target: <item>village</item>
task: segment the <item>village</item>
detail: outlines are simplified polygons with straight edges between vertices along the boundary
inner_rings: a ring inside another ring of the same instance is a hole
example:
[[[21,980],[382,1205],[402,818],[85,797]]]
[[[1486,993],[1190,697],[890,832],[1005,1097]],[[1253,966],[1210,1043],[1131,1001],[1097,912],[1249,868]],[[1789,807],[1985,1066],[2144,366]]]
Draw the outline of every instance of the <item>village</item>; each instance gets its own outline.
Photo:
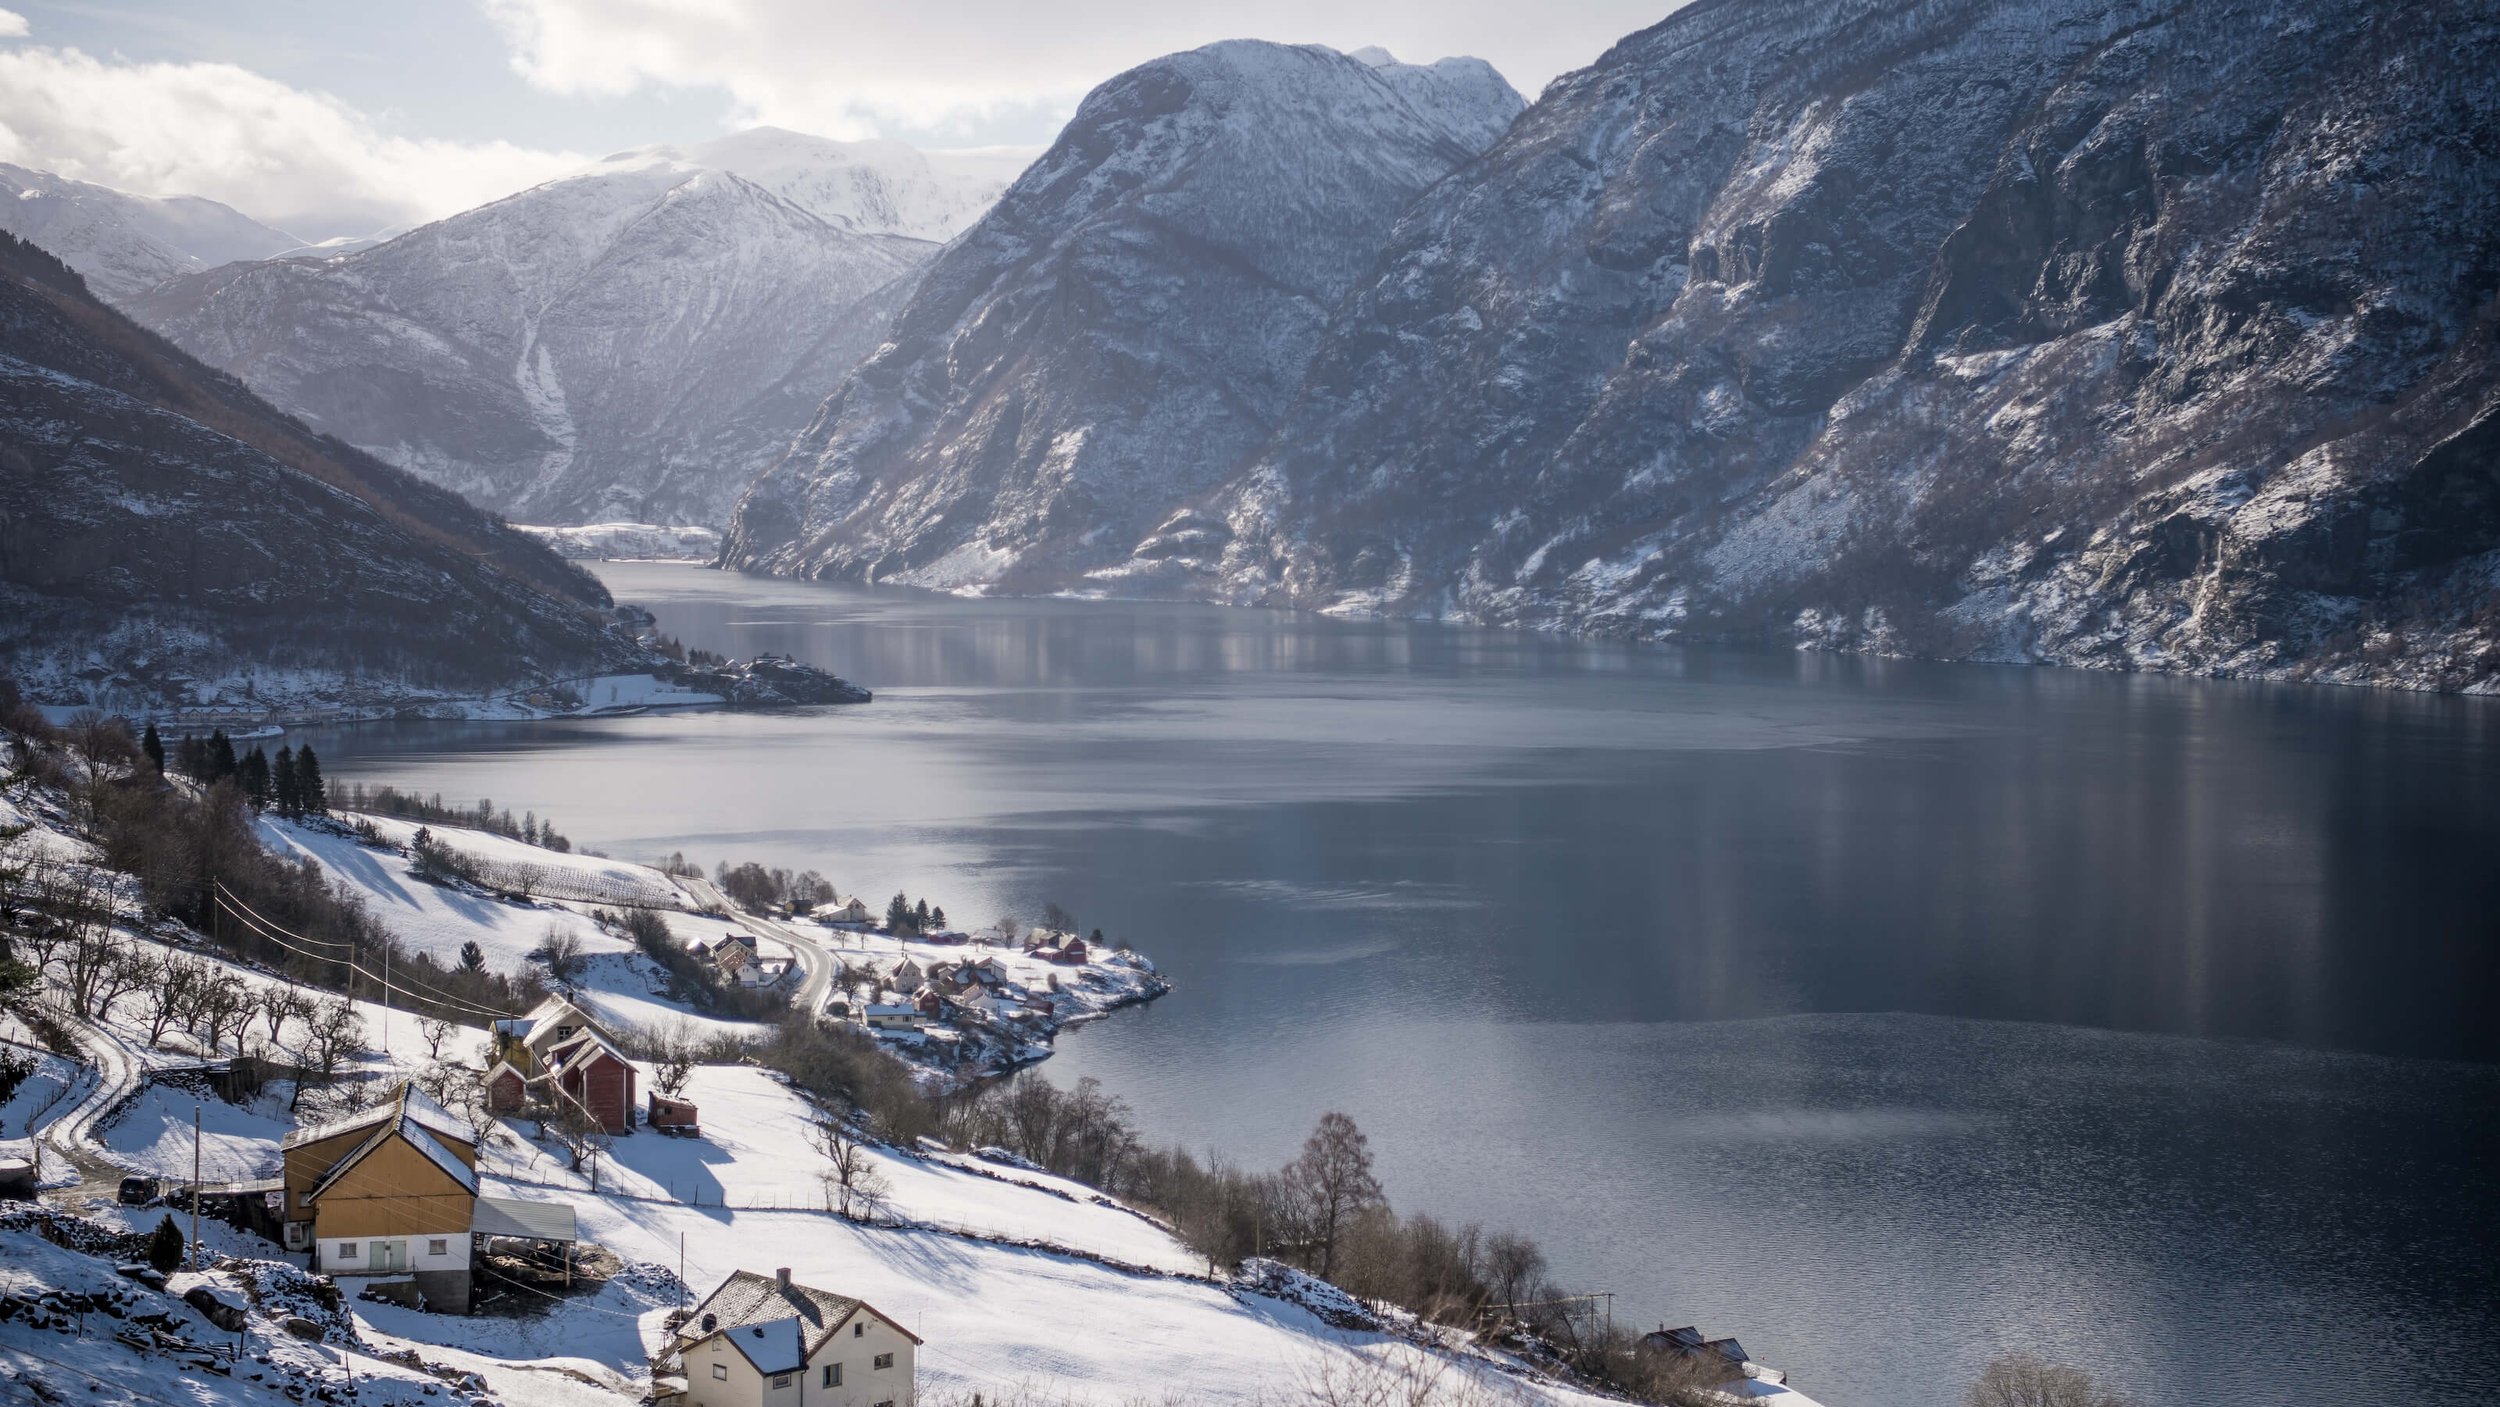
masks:
[[[207,922],[194,927],[148,901],[148,877],[114,869],[69,791],[21,785],[0,798],[13,992],[1,1007],[0,1200],[1,1383],[40,1381],[67,1363],[98,1381],[184,1366],[214,1403],[429,1402],[701,1407],[1158,1401],[1421,1400],[1455,1384],[1469,1402],[1600,1401],[1532,1338],[1486,1336],[1368,1300],[1270,1258],[1218,1263],[1156,1215],[1004,1149],[930,1132],[898,1138],[854,1077],[900,1070],[902,1100],[968,1095],[1048,1058],[1055,1035],[1171,990],[1149,959],[1056,909],[966,932],[899,894],[882,907],[811,883],[758,891],[738,871],[624,861],[571,849],[550,827],[478,810],[467,822],[333,809],[294,765],[250,828],[274,889],[211,888]],[[1730,1341],[1662,1327],[1639,1351],[1695,1364],[1777,1407],[1812,1405]],[[333,896],[355,942],[313,931],[286,887],[317,883]]]

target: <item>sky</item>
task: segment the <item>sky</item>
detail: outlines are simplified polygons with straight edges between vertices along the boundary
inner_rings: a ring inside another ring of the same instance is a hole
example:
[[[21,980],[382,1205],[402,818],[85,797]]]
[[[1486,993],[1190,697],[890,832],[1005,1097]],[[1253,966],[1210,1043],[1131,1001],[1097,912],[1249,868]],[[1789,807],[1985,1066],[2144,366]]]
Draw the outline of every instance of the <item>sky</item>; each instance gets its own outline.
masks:
[[[310,241],[420,223],[496,198],[628,147],[695,140],[764,123],[841,139],[885,137],[929,147],[1046,146],[1084,93],[1105,78],[1158,55],[1232,37],[1386,48],[1408,62],[1466,53],[1489,60],[1530,98],[1551,78],[1592,61],[1618,38],[1660,20],[1679,0],[1233,0],[915,0],[98,0],[10,0],[0,11],[0,159],[142,194],[210,196]]]

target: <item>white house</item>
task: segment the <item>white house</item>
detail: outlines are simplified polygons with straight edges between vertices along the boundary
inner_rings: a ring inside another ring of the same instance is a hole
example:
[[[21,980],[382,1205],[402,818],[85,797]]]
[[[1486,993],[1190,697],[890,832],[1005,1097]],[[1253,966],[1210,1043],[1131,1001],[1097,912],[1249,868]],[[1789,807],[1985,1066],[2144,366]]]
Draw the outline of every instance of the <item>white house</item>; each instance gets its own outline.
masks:
[[[676,1332],[676,1347],[686,1380],[682,1407],[911,1407],[916,1397],[916,1351],[923,1341],[889,1317],[860,1300],[796,1284],[785,1267],[770,1277],[747,1271],[735,1272],[696,1307]]]
[[[874,914],[867,904],[856,896],[842,896],[832,903],[818,907],[814,915],[822,922],[832,925],[868,925],[874,922]]]

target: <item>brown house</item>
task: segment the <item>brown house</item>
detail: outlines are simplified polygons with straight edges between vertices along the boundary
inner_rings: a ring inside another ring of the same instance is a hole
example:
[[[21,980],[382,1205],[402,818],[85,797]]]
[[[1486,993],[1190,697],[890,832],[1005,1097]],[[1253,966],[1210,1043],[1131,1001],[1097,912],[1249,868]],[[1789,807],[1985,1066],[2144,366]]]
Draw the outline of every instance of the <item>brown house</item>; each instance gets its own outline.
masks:
[[[571,1040],[548,1051],[544,1059],[544,1071],[564,1097],[587,1112],[613,1135],[632,1132],[637,1102],[638,1068],[596,1030],[586,1030]]]

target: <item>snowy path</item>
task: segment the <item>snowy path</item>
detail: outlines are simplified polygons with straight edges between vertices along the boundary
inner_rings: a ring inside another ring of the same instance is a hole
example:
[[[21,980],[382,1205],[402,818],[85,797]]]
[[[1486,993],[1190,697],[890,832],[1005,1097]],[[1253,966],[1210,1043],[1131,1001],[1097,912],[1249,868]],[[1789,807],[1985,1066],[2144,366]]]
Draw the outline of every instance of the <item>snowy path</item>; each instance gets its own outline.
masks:
[[[63,1016],[64,1025],[87,1054],[89,1088],[58,1105],[43,1120],[39,1134],[43,1143],[91,1182],[117,1182],[121,1172],[99,1156],[98,1124],[140,1087],[142,1063],[117,1036],[82,1019]]]

